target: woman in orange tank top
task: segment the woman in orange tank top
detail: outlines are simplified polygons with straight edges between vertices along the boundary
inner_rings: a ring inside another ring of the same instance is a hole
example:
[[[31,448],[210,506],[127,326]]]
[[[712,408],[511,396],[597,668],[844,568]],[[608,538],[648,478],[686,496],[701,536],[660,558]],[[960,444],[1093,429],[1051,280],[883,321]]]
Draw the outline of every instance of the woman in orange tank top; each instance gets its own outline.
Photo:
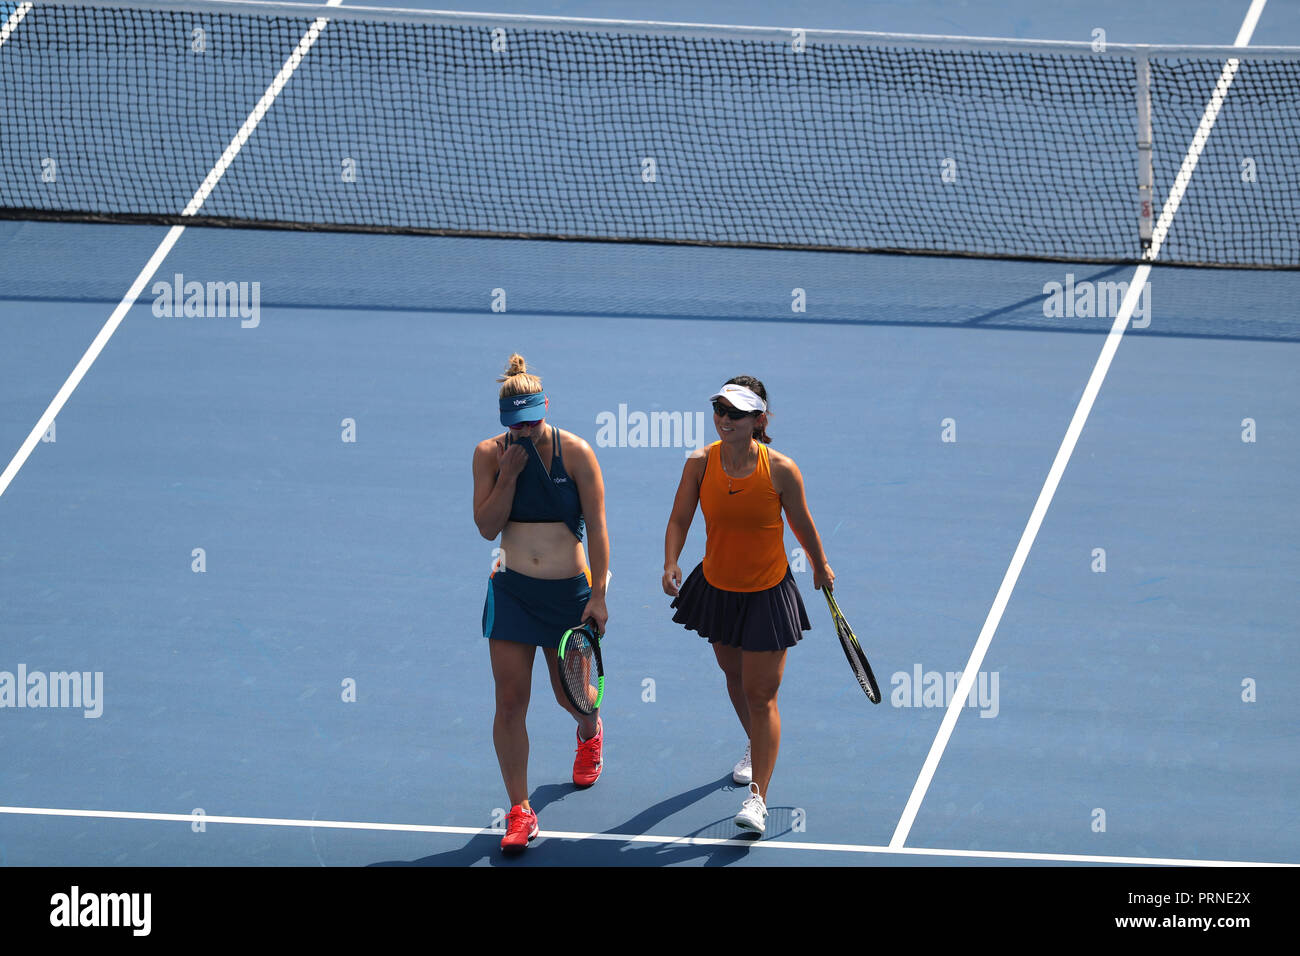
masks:
[[[750,793],[735,821],[738,826],[763,833],[767,813],[765,802],[779,747],[780,725],[777,698],[787,649],[798,642],[811,625],[784,551],[782,512],[813,566],[815,588],[832,586],[834,578],[805,499],[801,473],[792,459],[769,448],[767,396],[763,384],[749,375],[732,379],[711,398],[719,441],[692,454],[686,463],[666,531],[663,590],[674,599],[675,621],[707,638],[725,675],[729,696],[751,743],[732,773],[735,782],[749,785]],[[702,563],[684,580],[678,563],[698,502],[706,521],[706,552]]]

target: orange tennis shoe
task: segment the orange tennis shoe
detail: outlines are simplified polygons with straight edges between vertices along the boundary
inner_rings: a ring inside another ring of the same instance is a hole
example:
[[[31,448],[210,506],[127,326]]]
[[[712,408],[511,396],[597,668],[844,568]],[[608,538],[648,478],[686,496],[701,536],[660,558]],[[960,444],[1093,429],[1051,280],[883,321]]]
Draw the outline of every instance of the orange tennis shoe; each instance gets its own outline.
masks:
[[[527,848],[530,841],[537,837],[539,830],[538,820],[535,812],[520,805],[516,805],[511,808],[507,817],[507,831],[501,842],[501,849],[505,852],[518,852]]]
[[[597,734],[584,742],[577,731],[577,749],[573,769],[573,781],[576,786],[587,787],[595,783],[601,774],[603,767],[603,724],[598,717]]]

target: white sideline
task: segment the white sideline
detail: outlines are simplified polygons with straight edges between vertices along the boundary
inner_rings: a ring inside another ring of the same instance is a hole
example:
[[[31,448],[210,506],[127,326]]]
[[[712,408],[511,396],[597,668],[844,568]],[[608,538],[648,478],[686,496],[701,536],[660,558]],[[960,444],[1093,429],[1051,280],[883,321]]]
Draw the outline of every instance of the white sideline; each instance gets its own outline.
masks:
[[[967,663],[890,842],[891,848],[903,847],[965,703],[973,687],[986,654],[1055,493],[1149,275],[1150,263],[1138,266],[1080,400]],[[1238,60],[1229,60],[1212,96],[1153,233],[1149,259],[1154,260],[1212,128],[1237,69]],[[1233,45],[1247,46],[1267,0],[1253,0]]]
[[[1236,59],[1229,59],[1225,65],[1170,191],[1169,196],[1153,231],[1151,245],[1147,255],[1148,260],[1154,261],[1166,237],[1174,216],[1181,203],[1190,180],[1221,109],[1228,90],[1236,75],[1240,61]],[[1267,0],[1253,0],[1233,46],[1242,47],[1247,46]]]
[[[0,496],[4,495],[9,486],[116,331],[130,309],[185,230],[186,226],[172,226],[111,315],[0,476]],[[311,48],[328,22],[327,18],[322,17],[315,20],[214,166],[209,172],[182,214],[191,217],[197,213]],[[343,0],[328,0],[328,6],[338,6]],[[7,22],[4,37],[11,31]]]
[[[0,29],[0,45],[3,45],[10,37],[14,31],[32,8],[32,3],[28,2],[19,4]]]

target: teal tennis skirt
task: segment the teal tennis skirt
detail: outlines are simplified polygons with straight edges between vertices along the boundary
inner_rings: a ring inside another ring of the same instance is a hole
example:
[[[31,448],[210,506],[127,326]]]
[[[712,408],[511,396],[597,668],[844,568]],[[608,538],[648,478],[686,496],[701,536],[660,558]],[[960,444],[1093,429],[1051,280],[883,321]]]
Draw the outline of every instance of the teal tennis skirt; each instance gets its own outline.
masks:
[[[545,648],[557,648],[564,632],[580,624],[582,614],[591,596],[591,586],[585,573],[566,579],[538,579],[503,568],[495,571],[490,577],[484,606],[482,627],[484,637],[533,645]]]

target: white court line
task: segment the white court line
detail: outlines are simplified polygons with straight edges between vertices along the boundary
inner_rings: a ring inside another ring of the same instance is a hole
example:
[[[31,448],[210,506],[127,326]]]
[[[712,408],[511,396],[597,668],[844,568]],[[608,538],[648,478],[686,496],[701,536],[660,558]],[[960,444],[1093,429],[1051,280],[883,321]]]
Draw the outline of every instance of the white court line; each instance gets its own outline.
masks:
[[[0,476],[0,497],[4,494],[41,439],[116,331],[132,306],[185,230],[186,226],[172,226],[67,379]],[[205,179],[181,215],[189,217],[197,213],[311,48],[328,22],[328,18],[320,17],[315,20]],[[328,0],[328,6],[339,6],[343,0]]]
[[[905,842],[963,707],[973,688],[984,659],[1039,530],[1110,366],[1126,327],[1145,286],[1151,267],[1145,263],[1137,268],[1078,405],[1026,526],[948,708],[890,842],[890,847],[901,848]]]
[[[1248,11],[1233,45],[1237,47],[1243,47],[1248,46],[1258,21],[1268,0],[1252,0],[1252,4]]]
[[[797,842],[793,841],[684,837],[666,835],[541,831],[540,838],[577,841],[586,840],[664,845],[715,846],[873,854],[1101,864],[1228,867],[1296,867],[1300,864],[1241,861],[994,851]],[[501,831],[489,828],[250,817],[198,814],[12,807],[0,806],[0,814],[174,822],[190,824],[200,820],[205,824],[222,824],[445,834],[501,836]]]
[[[1062,477],[1150,273],[1150,264],[1142,264],[1137,268],[1081,398],[974,647],[889,844],[895,848],[903,847],[960,715],[973,688],[983,661]],[[1154,256],[1174,214],[1235,73],[1237,60],[1230,60],[1202,117],[1200,127],[1180,171],[1181,190],[1176,182],[1164,206],[1153,239],[1150,258]],[[1253,0],[1234,45],[1246,46],[1267,0]]]
[[[1174,216],[1182,200],[1230,87],[1238,70],[1240,61],[1236,59],[1229,59],[1225,65],[1210,101],[1204,112],[1190,146],[1185,156],[1158,221],[1153,230],[1151,244],[1146,257],[1154,261],[1166,237]],[[1239,47],[1247,46],[1267,0],[1253,0],[1233,45]]]
[[[10,37],[14,31],[32,8],[32,3],[28,2],[24,2],[18,6],[15,10],[7,19],[3,27],[0,27],[0,45],[3,45]]]

